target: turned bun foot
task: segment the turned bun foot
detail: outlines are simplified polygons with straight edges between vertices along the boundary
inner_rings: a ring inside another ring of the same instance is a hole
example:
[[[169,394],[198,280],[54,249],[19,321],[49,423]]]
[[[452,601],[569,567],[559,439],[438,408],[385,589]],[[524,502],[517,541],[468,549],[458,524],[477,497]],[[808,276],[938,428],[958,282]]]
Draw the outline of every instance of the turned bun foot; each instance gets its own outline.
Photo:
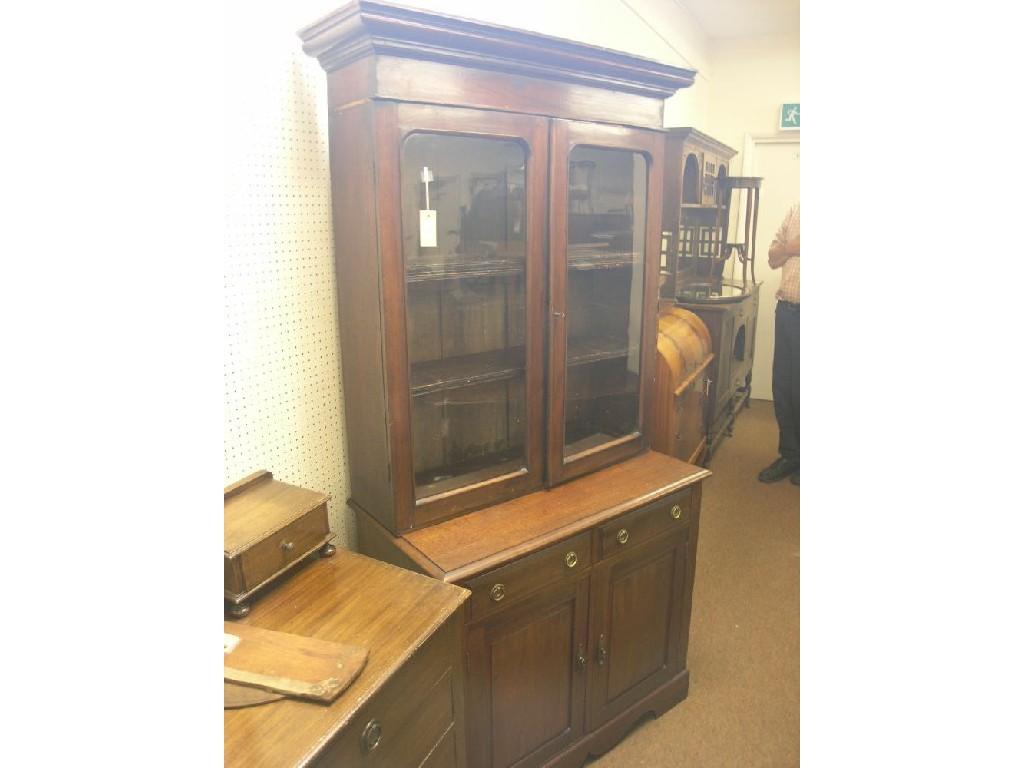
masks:
[[[247,603],[241,603],[237,604],[229,604],[226,610],[228,616],[233,619],[241,619],[248,615],[250,611],[250,605]]]
[[[319,553],[322,558],[327,558],[333,556],[336,552],[336,548],[333,544],[327,543],[322,546]]]

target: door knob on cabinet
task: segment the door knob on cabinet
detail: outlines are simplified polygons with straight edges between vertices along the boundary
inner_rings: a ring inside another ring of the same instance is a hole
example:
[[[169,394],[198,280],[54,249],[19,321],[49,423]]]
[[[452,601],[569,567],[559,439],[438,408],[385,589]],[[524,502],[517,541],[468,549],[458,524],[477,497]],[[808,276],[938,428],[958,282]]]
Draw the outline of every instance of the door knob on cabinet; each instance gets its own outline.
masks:
[[[672,506],[670,513],[673,519],[680,519],[682,512],[680,505],[677,504]]]
[[[568,568],[574,568],[578,561],[577,554],[573,551],[569,551],[565,556],[565,563]]]
[[[496,602],[500,601],[504,598],[505,594],[505,586],[501,583],[497,583],[491,588],[490,592],[490,596],[492,600]]]
[[[582,643],[578,647],[576,662],[579,669],[582,670],[585,668],[586,663],[586,659],[584,653],[584,649]]]
[[[281,542],[280,547],[283,551],[288,552],[294,548],[294,543],[286,540]]]
[[[626,544],[629,538],[629,533],[627,529],[623,528],[618,531],[616,538],[620,544]]]

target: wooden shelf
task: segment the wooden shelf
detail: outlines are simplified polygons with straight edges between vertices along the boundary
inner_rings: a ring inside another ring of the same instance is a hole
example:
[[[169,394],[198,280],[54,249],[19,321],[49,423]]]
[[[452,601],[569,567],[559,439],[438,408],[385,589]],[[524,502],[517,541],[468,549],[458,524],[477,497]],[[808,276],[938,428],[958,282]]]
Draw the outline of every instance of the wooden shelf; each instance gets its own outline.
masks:
[[[630,251],[611,251],[606,248],[587,248],[569,246],[568,263],[570,271],[580,271],[602,269],[613,269],[633,266],[640,255]]]
[[[416,363],[411,366],[410,386],[413,397],[422,396],[433,392],[470,386],[513,378],[525,371],[525,351],[523,346]]]
[[[412,396],[417,397],[444,390],[461,388],[513,378],[525,372],[525,351],[523,346],[416,363],[411,366],[410,387]],[[569,340],[568,366],[573,367],[626,356],[630,350],[625,339],[595,336]]]
[[[525,270],[525,260],[521,258],[464,259],[427,263],[412,263],[407,266],[406,277],[407,283],[417,283],[440,280],[444,280],[522,276]]]
[[[627,356],[630,350],[626,339],[606,336],[593,336],[567,340],[567,366],[574,367]]]
[[[683,210],[691,211],[698,210],[719,211],[717,210],[725,211],[728,206],[720,205],[711,205],[687,203],[684,203],[679,207]]]

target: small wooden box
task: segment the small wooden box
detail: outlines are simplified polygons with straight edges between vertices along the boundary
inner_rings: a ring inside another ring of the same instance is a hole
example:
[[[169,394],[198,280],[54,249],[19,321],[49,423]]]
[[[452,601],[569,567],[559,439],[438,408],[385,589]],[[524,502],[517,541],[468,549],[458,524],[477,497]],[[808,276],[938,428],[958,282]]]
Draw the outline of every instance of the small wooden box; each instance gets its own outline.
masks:
[[[334,554],[335,548],[329,542],[333,535],[329,528],[327,512],[328,495],[273,480],[271,472],[262,470],[224,489],[224,547],[225,565],[224,588],[228,611],[232,617],[240,618],[249,613],[248,599],[279,575],[296,566],[318,550],[324,558]]]

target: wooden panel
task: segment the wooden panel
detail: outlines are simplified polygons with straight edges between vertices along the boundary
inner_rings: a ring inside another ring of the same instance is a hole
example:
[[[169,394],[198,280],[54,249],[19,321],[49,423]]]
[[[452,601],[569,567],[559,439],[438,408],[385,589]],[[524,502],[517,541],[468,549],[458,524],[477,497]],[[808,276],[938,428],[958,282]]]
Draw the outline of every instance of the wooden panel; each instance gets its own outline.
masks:
[[[604,558],[636,548],[648,540],[664,533],[674,530],[683,530],[690,522],[692,502],[692,495],[688,490],[672,495],[655,503],[621,516],[599,528],[597,536],[598,556]],[[680,506],[680,518],[672,517],[671,511],[674,506]],[[625,543],[619,539],[622,530],[626,532]]]
[[[562,580],[574,579],[588,568],[591,562],[591,534],[586,532],[490,572],[464,584],[473,592],[470,601],[470,619],[475,621],[507,608],[544,586]],[[491,590],[500,583],[500,600],[495,600]],[[568,553],[572,553],[572,558],[567,562]]]
[[[333,701],[363,669],[368,654],[365,648],[243,625],[236,625],[225,622],[225,633],[238,639],[233,649],[224,656],[224,680],[270,691],[325,702]]]
[[[592,527],[620,514],[689,486],[710,475],[709,471],[656,452],[649,451],[641,455],[550,490],[540,491],[477,511],[469,515],[405,534],[404,539],[444,573],[446,580],[457,581],[468,579]]]
[[[388,99],[432,102],[521,113],[639,126],[661,129],[663,121],[663,101],[638,95],[604,90],[579,84],[559,83],[532,77],[489,71],[471,70],[436,62],[385,57],[379,57],[376,69],[375,96]]]
[[[469,764],[477,768],[504,768],[515,765],[538,765],[583,734],[583,671],[576,662],[577,654],[584,652],[589,581],[583,579],[547,590],[528,603],[469,630],[467,693],[469,741]]]
[[[424,761],[454,721],[451,663],[451,647],[443,648],[440,653],[427,648],[428,653],[413,659],[374,699],[361,709],[351,725],[326,748],[316,764],[318,768],[357,766],[417,766]],[[363,733],[375,724],[379,729],[379,742],[371,751],[364,742]]]
[[[612,580],[610,591],[610,632],[608,646],[608,699],[614,699],[634,685],[667,665],[670,650],[669,621],[672,610],[671,601],[674,551],[668,551],[656,559],[650,560]]]
[[[666,683],[680,671],[680,636],[688,570],[686,566],[688,529],[656,539],[597,566],[593,571],[591,649],[594,660],[588,682],[587,729],[594,729]]]
[[[322,544],[330,534],[326,504],[313,512],[302,517],[255,545],[240,556],[243,579],[249,590],[297,560],[307,555]]]
[[[448,729],[419,768],[456,768],[457,760],[455,730],[454,726]]]
[[[345,277],[337,281],[343,385],[347,403],[358,403],[358,407],[345,408],[347,451],[351,498],[367,509],[386,527],[395,529],[395,505],[389,470],[392,461],[387,428],[381,311],[381,289],[378,258],[377,205],[373,134],[375,121],[371,105],[365,104],[330,117],[331,180],[336,272]]]
[[[442,666],[451,667],[460,649],[461,604],[469,594],[464,590],[340,549],[334,557],[314,562],[254,603],[251,613],[241,623],[305,636],[362,646],[370,649],[366,667],[347,690],[329,706],[286,699],[264,706],[224,711],[225,765],[258,768],[306,763],[318,754],[329,741],[357,719],[360,709],[388,684],[419,649],[434,679],[415,689],[409,681],[395,686],[408,698],[408,690],[426,691],[443,673]],[[461,664],[453,667],[455,697],[461,697]],[[442,655],[447,661],[436,663]]]

